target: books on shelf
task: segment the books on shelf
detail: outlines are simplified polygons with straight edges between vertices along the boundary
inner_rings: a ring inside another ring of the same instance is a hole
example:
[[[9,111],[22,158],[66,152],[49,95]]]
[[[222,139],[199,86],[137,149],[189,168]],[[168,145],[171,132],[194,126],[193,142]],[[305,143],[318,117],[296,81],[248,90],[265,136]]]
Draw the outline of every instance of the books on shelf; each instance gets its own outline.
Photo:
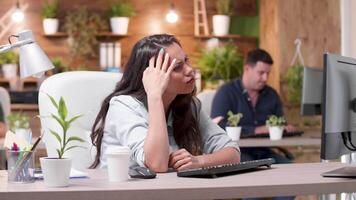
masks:
[[[100,67],[102,70],[106,70],[109,68],[119,68],[121,65],[121,44],[117,42],[101,42],[100,45]]]

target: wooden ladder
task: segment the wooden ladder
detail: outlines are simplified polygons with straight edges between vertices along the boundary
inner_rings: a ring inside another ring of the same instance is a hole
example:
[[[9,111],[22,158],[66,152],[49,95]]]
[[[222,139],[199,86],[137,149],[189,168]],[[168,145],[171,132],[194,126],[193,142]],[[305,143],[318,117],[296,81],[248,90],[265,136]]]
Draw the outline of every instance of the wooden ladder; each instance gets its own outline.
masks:
[[[209,31],[207,19],[206,5],[205,0],[194,0],[194,32],[195,36],[205,35],[209,35]],[[203,32],[201,35],[201,28]]]

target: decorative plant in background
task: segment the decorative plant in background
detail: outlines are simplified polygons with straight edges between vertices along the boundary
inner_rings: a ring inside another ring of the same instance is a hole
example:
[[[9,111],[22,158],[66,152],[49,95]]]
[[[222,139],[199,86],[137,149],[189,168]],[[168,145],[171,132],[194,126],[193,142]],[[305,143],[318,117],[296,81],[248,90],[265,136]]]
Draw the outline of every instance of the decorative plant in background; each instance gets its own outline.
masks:
[[[18,63],[18,54],[13,51],[9,51],[5,53],[1,53],[0,56],[0,65],[5,64],[6,64]]]
[[[29,117],[25,114],[21,112],[12,112],[7,116],[8,126],[9,124],[9,129],[13,132],[15,132],[17,128],[18,129],[29,129]]]
[[[96,36],[101,31],[107,30],[107,24],[98,14],[89,12],[86,7],[80,7],[78,10],[68,13],[65,19],[65,23],[64,28],[69,36],[70,51],[73,58],[78,57],[83,58],[86,62],[86,58],[95,57],[97,56],[98,42]]]
[[[86,148],[82,146],[76,145],[69,146],[69,143],[75,141],[80,142],[84,142],[86,141],[77,136],[72,136],[68,137],[67,133],[70,128],[72,123],[82,116],[83,115],[77,115],[70,119],[67,119],[68,115],[68,112],[66,104],[62,96],[58,102],[56,102],[56,101],[53,97],[47,94],[51,101],[53,105],[57,109],[57,114],[51,113],[50,117],[57,121],[58,123],[61,127],[63,131],[61,135],[57,132],[53,130],[50,129],[50,133],[56,138],[60,145],[61,146],[57,149],[56,149],[59,158],[62,158],[65,152],[77,147],[84,148]]]
[[[136,13],[134,7],[129,3],[125,1],[117,1],[113,4],[112,4],[108,12],[109,17],[132,17],[136,15]]]
[[[60,73],[64,71],[68,71],[68,66],[67,66],[63,63],[61,58],[59,57],[55,57],[51,59],[52,62],[55,68],[54,69],[54,73]]]
[[[286,123],[286,121],[284,117],[283,116],[279,117],[275,115],[271,115],[266,122],[267,126],[284,126]]]
[[[42,9],[42,17],[43,19],[48,18],[57,18],[58,16],[58,5],[59,5],[57,0],[55,0],[51,3],[47,0],[45,0]]]
[[[210,50],[203,50],[202,56],[198,61],[198,65],[200,69],[202,75],[202,79],[205,81],[215,82],[220,79],[227,80],[231,80],[236,78],[241,77],[243,69],[243,59],[238,51],[238,47],[233,44],[226,44],[228,45],[216,47]]]
[[[303,66],[299,65],[296,65],[289,67],[286,74],[287,88],[288,88],[287,97],[288,101],[293,105],[299,105],[301,101],[302,84],[303,78]]]
[[[233,127],[237,127],[240,121],[243,116],[242,113],[239,113],[235,114],[231,111],[228,111],[227,116],[228,114],[227,125],[228,126]]]
[[[217,14],[222,15],[232,15],[233,13],[233,1],[229,0],[216,0],[216,4]]]

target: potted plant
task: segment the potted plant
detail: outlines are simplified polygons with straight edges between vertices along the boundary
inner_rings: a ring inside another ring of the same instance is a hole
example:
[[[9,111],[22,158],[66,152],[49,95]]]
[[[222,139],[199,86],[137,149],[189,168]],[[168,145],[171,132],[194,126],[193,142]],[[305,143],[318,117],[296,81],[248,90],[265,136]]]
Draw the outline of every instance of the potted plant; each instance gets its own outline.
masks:
[[[58,14],[58,0],[54,0],[51,4],[48,0],[45,0],[42,9],[43,28],[45,34],[53,34],[57,32],[58,30],[59,25]]]
[[[240,120],[243,116],[242,113],[239,113],[235,114],[231,111],[230,110],[227,114],[228,118],[227,119],[226,131],[229,137],[234,141],[236,141],[240,139],[241,129],[240,125],[239,127],[238,125],[240,121]]]
[[[279,140],[281,139],[283,134],[284,126],[286,123],[286,121],[284,117],[283,116],[279,117],[275,115],[271,115],[266,122],[267,125],[269,130],[269,135],[271,140]]]
[[[31,130],[29,127],[29,117],[23,113],[21,112],[13,112],[9,114],[6,119],[10,130],[20,137],[27,141],[29,143],[31,143],[32,135]]]
[[[216,47],[210,50],[203,50],[202,54],[198,61],[198,66],[199,66],[203,81],[206,83],[208,82],[213,84],[221,80],[225,81],[230,80],[241,77],[243,69],[243,59],[238,50],[237,46],[233,44],[226,44],[228,45],[220,46]]]
[[[217,15],[213,15],[213,34],[217,36],[223,36],[228,34],[229,33],[230,21],[230,16],[232,13],[232,1],[230,0],[216,0]]]
[[[13,51],[8,51],[8,52],[0,54],[0,64],[2,65],[2,69],[3,75],[5,78],[9,79],[17,77],[18,65],[17,66],[18,60],[18,55]]]
[[[67,66],[63,63],[61,58],[59,57],[55,57],[52,59],[51,60],[54,66],[53,73],[60,73],[66,71],[67,71]]]
[[[110,23],[112,32],[116,34],[127,34],[128,30],[129,21],[129,17],[131,17],[135,15],[135,10],[133,6],[127,2],[125,1],[117,1],[116,3],[112,4],[110,9],[109,10]]]
[[[69,40],[70,52],[72,57],[70,62],[72,66],[77,66],[83,62],[87,62],[89,59],[97,56],[98,42],[96,37],[100,31],[102,31],[106,29],[105,23],[102,19],[98,14],[89,12],[86,7],[81,7],[74,11],[70,12],[66,15],[64,27],[69,36]],[[72,61],[80,61],[73,64]]]
[[[303,66],[299,65],[294,65],[290,67],[289,67],[287,71],[285,80],[286,80],[288,89],[287,96],[288,102],[292,105],[300,105],[301,99],[302,88],[303,76]]]
[[[40,162],[43,173],[45,186],[54,187],[64,187],[69,185],[69,179],[71,167],[71,158],[64,158],[64,153],[76,147],[85,148],[85,147],[71,143],[76,142],[85,142],[83,139],[77,136],[68,136],[67,133],[70,128],[72,123],[76,121],[76,120],[83,115],[78,115],[68,119],[68,112],[65,101],[62,96],[58,102],[52,97],[53,96],[48,95],[53,105],[56,109],[57,113],[51,113],[49,117],[56,121],[62,129],[62,133],[59,133],[53,130],[49,129],[49,131],[55,138],[58,142],[59,147],[56,150],[59,156],[55,158],[45,157],[40,158]]]

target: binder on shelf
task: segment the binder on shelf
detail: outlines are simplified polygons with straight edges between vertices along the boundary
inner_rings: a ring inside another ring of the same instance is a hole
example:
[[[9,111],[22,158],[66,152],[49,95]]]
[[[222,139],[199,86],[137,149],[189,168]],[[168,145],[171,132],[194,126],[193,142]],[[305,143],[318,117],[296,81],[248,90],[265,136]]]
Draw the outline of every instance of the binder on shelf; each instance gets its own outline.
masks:
[[[106,70],[110,68],[120,68],[121,64],[121,45],[120,43],[110,42],[103,42],[101,43],[100,44],[100,67],[102,70]]]

